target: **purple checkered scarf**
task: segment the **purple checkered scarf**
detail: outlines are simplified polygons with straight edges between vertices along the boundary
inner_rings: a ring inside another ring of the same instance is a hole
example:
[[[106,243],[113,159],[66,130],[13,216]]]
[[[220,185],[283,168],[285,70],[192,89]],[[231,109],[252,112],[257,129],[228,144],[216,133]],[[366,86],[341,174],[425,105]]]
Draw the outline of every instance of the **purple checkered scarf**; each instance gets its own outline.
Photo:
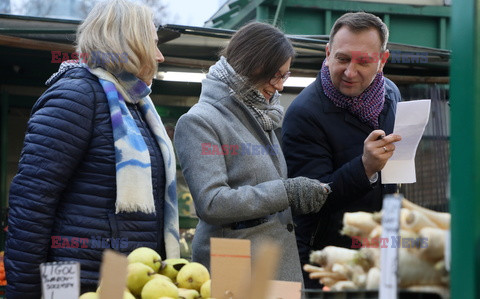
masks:
[[[359,95],[355,97],[344,96],[340,91],[335,88],[331,80],[329,69],[326,65],[324,60],[321,70],[321,81],[324,93],[334,104],[336,106],[345,109],[355,116],[361,121],[368,124],[375,129],[379,129],[378,118],[383,108],[385,96],[385,84],[383,72],[378,73],[371,84]]]

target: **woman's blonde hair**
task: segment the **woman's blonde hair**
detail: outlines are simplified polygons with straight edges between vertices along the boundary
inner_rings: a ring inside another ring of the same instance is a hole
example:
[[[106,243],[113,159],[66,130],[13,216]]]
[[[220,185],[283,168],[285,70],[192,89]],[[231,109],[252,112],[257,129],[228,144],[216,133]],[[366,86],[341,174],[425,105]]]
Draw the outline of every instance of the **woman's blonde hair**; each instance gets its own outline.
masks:
[[[157,44],[152,34],[153,18],[153,13],[147,6],[127,0],[108,0],[99,2],[88,15],[77,31],[77,51],[80,57],[90,68],[101,67],[114,74],[124,71],[137,75],[143,70],[142,74],[153,78],[158,66],[155,58]]]

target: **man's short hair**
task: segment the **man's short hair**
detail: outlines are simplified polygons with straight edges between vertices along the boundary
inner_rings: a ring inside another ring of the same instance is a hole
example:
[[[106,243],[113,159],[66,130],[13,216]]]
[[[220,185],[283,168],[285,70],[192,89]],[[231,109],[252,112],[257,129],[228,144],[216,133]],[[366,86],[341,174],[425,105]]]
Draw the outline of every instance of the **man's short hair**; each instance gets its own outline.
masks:
[[[378,17],[372,14],[363,12],[356,12],[352,13],[347,13],[343,15],[338,19],[336,21],[331,30],[330,35],[330,43],[333,44],[334,38],[336,34],[341,28],[345,26],[351,31],[356,33],[364,31],[371,29],[375,29],[379,34],[380,39],[381,43],[381,50],[384,51],[386,50],[386,46],[388,41],[389,33],[388,29],[385,23]]]

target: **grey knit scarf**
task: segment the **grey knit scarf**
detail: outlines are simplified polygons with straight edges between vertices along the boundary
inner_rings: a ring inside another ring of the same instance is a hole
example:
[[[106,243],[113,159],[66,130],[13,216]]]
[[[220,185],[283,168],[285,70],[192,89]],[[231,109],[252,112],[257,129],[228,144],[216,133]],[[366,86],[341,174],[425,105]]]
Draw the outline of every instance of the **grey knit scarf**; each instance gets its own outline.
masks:
[[[242,76],[236,73],[232,66],[227,62],[226,58],[222,56],[216,64],[210,67],[207,77],[219,80],[224,83],[227,84],[230,89],[230,94],[238,101],[244,104],[262,127],[264,131],[271,131],[280,127],[283,117],[283,108],[279,103],[280,95],[277,90],[269,102],[257,88],[248,85],[246,79]]]

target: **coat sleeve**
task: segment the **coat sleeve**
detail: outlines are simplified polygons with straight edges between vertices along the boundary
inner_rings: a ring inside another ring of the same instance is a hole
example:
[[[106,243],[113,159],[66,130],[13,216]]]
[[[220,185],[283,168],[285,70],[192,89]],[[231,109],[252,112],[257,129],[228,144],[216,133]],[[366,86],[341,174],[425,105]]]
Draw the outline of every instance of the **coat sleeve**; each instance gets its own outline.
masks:
[[[69,80],[65,79],[58,82],[43,94],[34,106],[28,124],[23,147],[18,167],[18,171],[11,184],[9,196],[8,234],[6,248],[7,298],[40,298],[41,291],[40,264],[47,261],[49,249],[51,245],[51,234],[56,215],[61,215],[61,211],[57,211],[64,190],[68,187],[69,181],[87,148],[91,134],[95,107],[95,94],[87,80]]]
[[[282,128],[282,146],[288,167],[288,173],[289,177],[305,176],[311,178],[320,180],[322,182],[331,184],[332,192],[328,198],[329,205],[341,205],[346,204],[345,199],[358,198],[370,191],[372,187],[365,173],[364,167],[360,155],[347,162],[335,170],[334,163],[334,153],[330,143],[326,129],[311,111],[309,108],[297,105],[292,107],[287,111]]]
[[[194,200],[196,212],[200,219],[212,225],[223,225],[239,221],[258,218],[284,210],[289,207],[286,191],[282,179],[263,182],[256,185],[241,185],[237,188],[232,188],[227,173],[227,167],[224,156],[218,155],[202,155],[201,143],[222,144],[214,129],[206,120],[195,114],[187,113],[181,117],[177,124],[175,132],[175,145],[182,170]],[[244,173],[245,177],[253,174]]]
[[[394,111],[396,111],[396,104],[401,101],[402,101],[402,97],[400,92],[398,88],[390,79],[386,78],[385,79],[385,85],[386,97],[392,101]]]

